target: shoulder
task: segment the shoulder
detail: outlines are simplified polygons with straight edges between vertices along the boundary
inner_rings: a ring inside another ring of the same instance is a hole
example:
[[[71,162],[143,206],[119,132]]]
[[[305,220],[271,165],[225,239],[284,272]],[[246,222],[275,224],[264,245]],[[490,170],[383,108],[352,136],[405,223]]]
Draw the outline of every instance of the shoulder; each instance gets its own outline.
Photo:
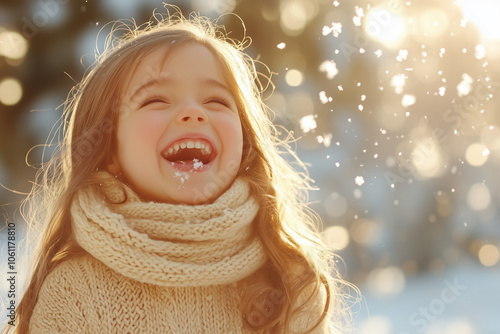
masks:
[[[45,284],[57,283],[57,285],[67,283],[82,282],[86,282],[86,284],[91,284],[95,280],[100,278],[104,275],[109,275],[113,273],[111,269],[95,258],[88,254],[87,254],[66,260],[56,266],[47,276],[44,283]]]
[[[34,333],[55,333],[59,332],[66,333],[78,328],[83,328],[88,325],[90,319],[93,315],[92,306],[94,302],[93,297],[98,281],[108,274],[109,269],[105,265],[89,255],[86,255],[66,260],[55,267],[46,277],[40,289],[37,302],[33,311],[30,322],[30,331]]]

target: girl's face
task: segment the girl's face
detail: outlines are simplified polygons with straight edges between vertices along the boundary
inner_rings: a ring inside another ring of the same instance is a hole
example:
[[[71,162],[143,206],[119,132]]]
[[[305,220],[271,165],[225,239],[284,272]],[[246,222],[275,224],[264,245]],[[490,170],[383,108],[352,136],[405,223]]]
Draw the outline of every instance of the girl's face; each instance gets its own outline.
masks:
[[[165,60],[166,48],[160,48],[142,59],[131,79],[125,86],[117,129],[117,138],[118,150],[109,169],[112,173],[121,172],[126,182],[144,199],[159,202],[190,204],[199,204],[211,202],[227,189],[235,178],[241,164],[243,140],[242,129],[236,103],[217,61],[215,57],[209,49],[201,44],[188,43],[172,49]]]

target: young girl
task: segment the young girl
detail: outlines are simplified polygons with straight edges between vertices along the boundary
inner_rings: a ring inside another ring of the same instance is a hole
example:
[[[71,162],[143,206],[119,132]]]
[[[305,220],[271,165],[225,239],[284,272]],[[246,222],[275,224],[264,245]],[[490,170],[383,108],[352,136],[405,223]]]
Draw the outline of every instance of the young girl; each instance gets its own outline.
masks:
[[[18,307],[15,332],[23,333],[339,333],[342,319],[338,281],[329,264],[331,257],[313,228],[314,218],[300,202],[301,192],[308,189],[307,178],[293,170],[281,156],[278,147],[289,148],[279,140],[262,101],[254,62],[243,53],[243,44],[230,41],[217,26],[202,18],[186,19],[177,13],[163,22],[134,30],[118,43],[112,43],[73,93],[65,108],[66,121],[59,155],[46,166],[40,178],[46,226],[40,241],[32,278]]]

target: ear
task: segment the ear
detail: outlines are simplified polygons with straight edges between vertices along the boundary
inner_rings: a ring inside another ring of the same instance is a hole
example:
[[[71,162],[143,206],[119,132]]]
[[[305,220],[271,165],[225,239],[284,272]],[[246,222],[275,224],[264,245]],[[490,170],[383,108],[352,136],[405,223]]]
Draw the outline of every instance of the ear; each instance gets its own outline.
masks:
[[[110,173],[116,176],[120,174],[120,168],[118,160],[115,154],[113,156],[110,163],[106,166],[106,170]]]

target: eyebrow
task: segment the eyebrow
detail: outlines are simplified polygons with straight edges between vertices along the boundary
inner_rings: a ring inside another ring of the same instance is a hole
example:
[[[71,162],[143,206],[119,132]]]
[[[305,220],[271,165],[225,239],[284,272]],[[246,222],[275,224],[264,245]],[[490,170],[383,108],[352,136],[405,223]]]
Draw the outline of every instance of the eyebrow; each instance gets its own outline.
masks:
[[[171,85],[177,82],[175,79],[166,77],[158,77],[160,78],[155,78],[145,83],[135,90],[135,92],[130,96],[129,101],[133,101],[140,93],[148,88],[159,85],[164,84],[169,84]],[[206,86],[210,86],[213,85],[224,90],[232,96],[232,93],[226,85],[218,80],[211,78],[201,78],[200,82]]]

